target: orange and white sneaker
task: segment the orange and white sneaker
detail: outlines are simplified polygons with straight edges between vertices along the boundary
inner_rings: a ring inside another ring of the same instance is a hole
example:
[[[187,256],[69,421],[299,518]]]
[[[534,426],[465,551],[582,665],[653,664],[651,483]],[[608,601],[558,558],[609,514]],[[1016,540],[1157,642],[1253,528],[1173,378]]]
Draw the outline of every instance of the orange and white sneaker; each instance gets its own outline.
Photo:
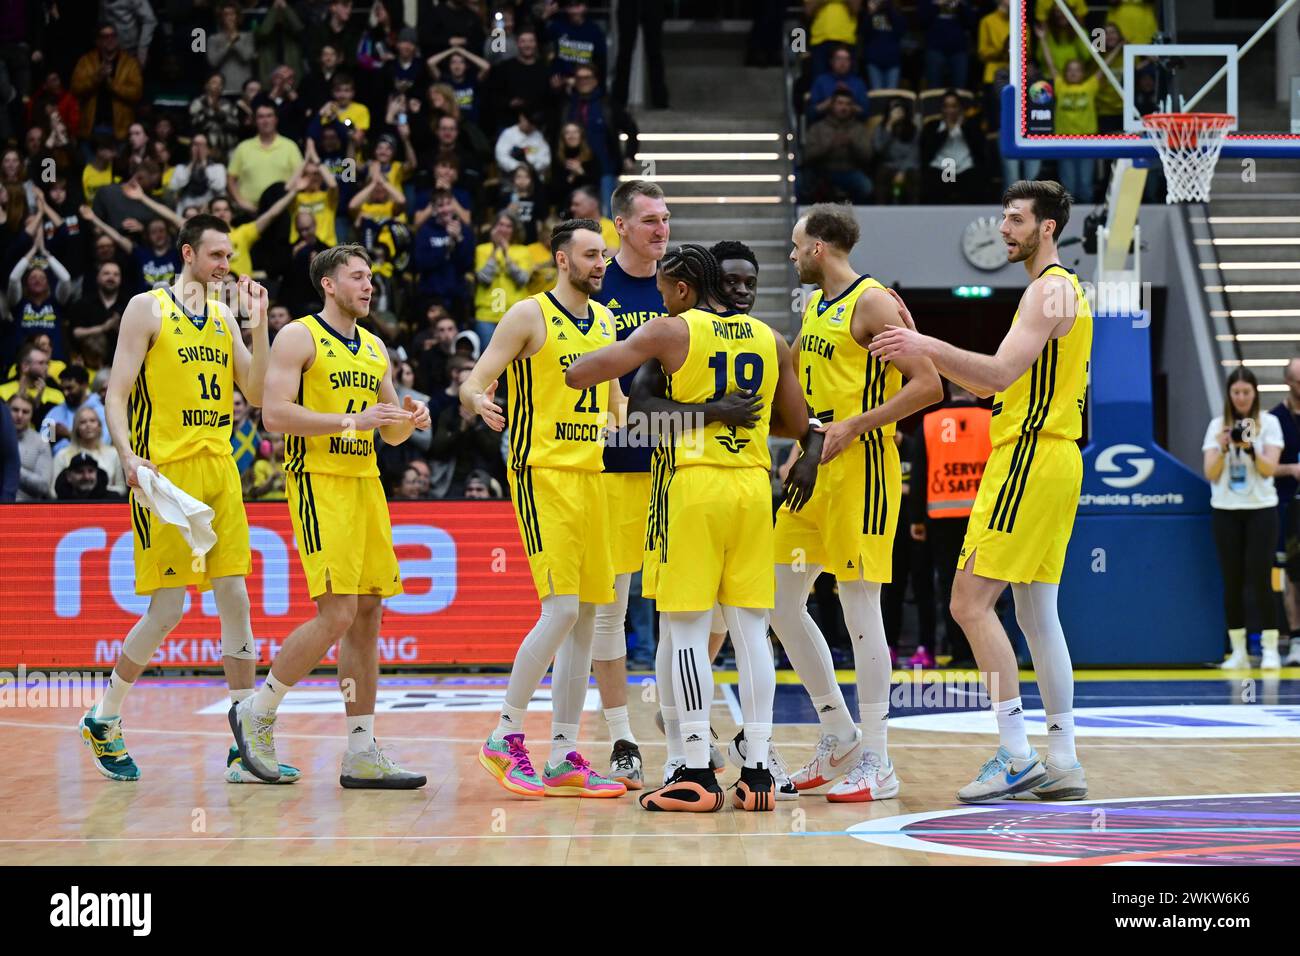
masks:
[[[859,761],[826,794],[828,802],[868,802],[894,798],[900,792],[900,784],[892,762],[885,764],[874,751],[864,750]]]
[[[797,791],[811,790],[832,782],[847,773],[861,757],[862,738],[861,731],[855,728],[854,736],[846,747],[835,734],[824,734],[819,740],[815,755],[810,762],[790,776]]]
[[[545,796],[544,786],[531,764],[529,754],[524,745],[524,734],[507,734],[499,739],[489,738],[479,753],[479,762],[506,789],[520,796],[541,798]]]
[[[773,811],[775,802],[776,788],[772,773],[767,769],[761,766],[757,768],[743,767],[739,779],[733,789],[733,804],[744,811]]]
[[[677,767],[662,788],[647,792],[641,795],[639,802],[643,809],[654,811],[685,812],[714,812],[720,810],[725,802],[725,793],[717,782],[715,773],[710,769],[691,769],[683,764]]]

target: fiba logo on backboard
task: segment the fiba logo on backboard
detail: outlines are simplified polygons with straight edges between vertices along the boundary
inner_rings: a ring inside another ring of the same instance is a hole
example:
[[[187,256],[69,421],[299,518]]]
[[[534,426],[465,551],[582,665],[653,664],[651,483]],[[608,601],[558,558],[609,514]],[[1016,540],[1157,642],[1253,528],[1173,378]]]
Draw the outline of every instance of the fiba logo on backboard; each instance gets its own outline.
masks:
[[[1102,482],[1111,488],[1124,489],[1131,488],[1141,484],[1149,478],[1154,469],[1154,460],[1149,457],[1130,457],[1124,465],[1115,460],[1120,456],[1144,455],[1145,449],[1133,444],[1122,443],[1107,447],[1096,457],[1095,470],[1103,475]],[[1116,474],[1131,468],[1131,474],[1121,476]]]

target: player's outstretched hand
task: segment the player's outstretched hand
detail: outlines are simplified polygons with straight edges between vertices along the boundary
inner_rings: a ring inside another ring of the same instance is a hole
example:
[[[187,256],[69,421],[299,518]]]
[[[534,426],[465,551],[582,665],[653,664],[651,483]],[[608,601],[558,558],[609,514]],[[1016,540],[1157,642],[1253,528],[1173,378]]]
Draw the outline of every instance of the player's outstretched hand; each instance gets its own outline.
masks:
[[[477,398],[474,411],[481,416],[486,424],[493,430],[499,432],[503,430],[505,426],[504,411],[494,398],[498,383],[494,382]]]
[[[704,405],[704,414],[706,423],[717,422],[733,427],[751,428],[756,425],[763,411],[763,402],[761,397],[746,390],[731,393]]]
[[[138,472],[140,468],[147,468],[156,474],[160,474],[156,465],[149,460],[129,452],[127,456],[122,462],[123,469],[128,486],[134,488],[139,486]]]
[[[403,408],[410,413],[415,428],[420,430],[429,429],[431,422],[431,416],[427,405],[414,399],[409,394],[403,398]]]
[[[815,487],[819,461],[816,455],[802,454],[790,469],[785,484],[784,500],[792,512],[798,512],[812,497]]]
[[[885,330],[873,336],[868,347],[870,352],[882,362],[891,361],[900,358],[925,356],[925,336],[912,329],[887,324]]]
[[[388,425],[408,421],[412,418],[409,412],[391,403],[377,403],[366,408],[356,416],[354,426],[357,431],[368,431]]]

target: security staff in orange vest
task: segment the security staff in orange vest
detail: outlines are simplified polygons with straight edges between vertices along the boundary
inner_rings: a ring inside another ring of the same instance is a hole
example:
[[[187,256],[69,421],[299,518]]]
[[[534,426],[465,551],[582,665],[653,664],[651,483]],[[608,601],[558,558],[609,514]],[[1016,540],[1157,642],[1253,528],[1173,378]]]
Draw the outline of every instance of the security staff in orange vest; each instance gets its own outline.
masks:
[[[953,657],[950,666],[974,666],[974,658],[966,636],[952,618],[949,608],[952,587],[959,553],[984,467],[991,453],[989,409],[979,406],[971,393],[950,382],[951,400],[925,415],[921,429],[924,440],[915,442],[911,473],[914,487],[910,496],[911,534],[916,541],[929,541],[938,575],[938,601],[944,611],[948,653]]]

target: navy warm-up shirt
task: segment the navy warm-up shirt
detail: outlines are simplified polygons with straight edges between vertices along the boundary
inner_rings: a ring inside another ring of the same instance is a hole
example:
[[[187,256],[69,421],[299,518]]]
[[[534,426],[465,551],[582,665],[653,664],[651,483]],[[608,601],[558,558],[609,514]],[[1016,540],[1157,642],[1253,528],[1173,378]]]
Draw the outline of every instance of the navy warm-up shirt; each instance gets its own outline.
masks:
[[[646,321],[665,314],[664,303],[657,289],[655,276],[641,277],[629,276],[619,265],[615,258],[608,262],[600,293],[594,296],[595,300],[609,308],[616,320],[617,339],[624,340]],[[649,472],[651,452],[649,447],[627,448],[606,446],[604,457],[604,467],[607,472]],[[620,377],[620,384],[625,395],[629,394],[636,370]]]

